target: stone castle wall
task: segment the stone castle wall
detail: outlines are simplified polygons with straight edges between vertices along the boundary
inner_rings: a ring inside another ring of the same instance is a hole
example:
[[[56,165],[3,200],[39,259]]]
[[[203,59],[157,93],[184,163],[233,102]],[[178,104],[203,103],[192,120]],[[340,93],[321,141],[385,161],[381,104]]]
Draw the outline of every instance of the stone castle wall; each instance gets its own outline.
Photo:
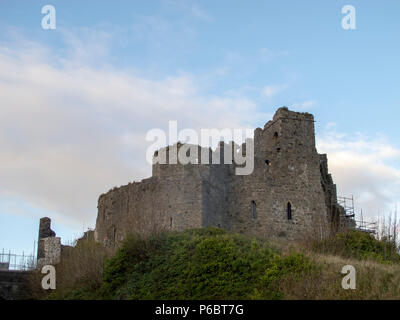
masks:
[[[98,214],[95,232],[95,239],[106,245],[111,245],[122,240],[128,232],[137,232],[143,234],[155,233],[164,230],[180,230],[202,226],[201,198],[201,180],[197,171],[193,166],[185,166],[182,170],[168,177],[153,176],[140,182],[134,182],[122,187],[113,189],[106,194],[100,196],[98,206]]]
[[[113,189],[99,198],[95,235],[95,239],[108,246],[113,245],[123,240],[126,234],[134,232],[146,234],[163,230],[180,230],[210,226],[215,226],[238,232],[250,233],[270,237],[283,237],[294,239],[309,232],[316,232],[313,228],[332,219],[333,208],[339,209],[336,202],[336,188],[328,172],[326,155],[319,155],[315,149],[314,119],[311,114],[290,111],[286,108],[279,108],[272,121],[267,122],[263,129],[257,128],[254,133],[254,170],[251,175],[235,175],[236,164],[153,164],[153,177]],[[178,149],[185,145],[177,144],[158,151],[168,153]],[[225,144],[221,142],[218,150],[222,158]],[[246,152],[244,147],[241,152]]]

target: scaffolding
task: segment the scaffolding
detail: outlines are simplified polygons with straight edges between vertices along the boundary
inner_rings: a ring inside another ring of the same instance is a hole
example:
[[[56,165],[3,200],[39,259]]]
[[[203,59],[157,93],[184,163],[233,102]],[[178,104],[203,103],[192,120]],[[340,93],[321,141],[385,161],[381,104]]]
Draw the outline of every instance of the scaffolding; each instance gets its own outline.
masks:
[[[337,201],[339,205],[340,205],[344,208],[345,212],[345,214],[344,218],[353,220],[354,229],[358,231],[364,232],[375,235],[377,232],[377,222],[372,222],[364,221],[362,213],[362,209],[361,211],[361,215],[360,220],[356,220],[355,218],[354,199],[353,195],[350,197],[337,197]]]
[[[339,205],[340,205],[344,208],[346,217],[353,218],[355,217],[354,204],[354,199],[352,194],[351,198],[347,197],[337,197],[337,201]]]
[[[0,253],[0,270],[5,271],[15,270],[22,271],[27,271],[35,269],[37,264],[37,261],[35,253],[35,244],[34,247],[34,253],[30,254],[25,254],[23,250],[22,255],[11,253],[11,249],[8,252],[3,249]]]
[[[377,226],[377,222],[369,222],[361,220],[357,221],[356,222],[356,230],[372,234],[376,235],[378,227]]]

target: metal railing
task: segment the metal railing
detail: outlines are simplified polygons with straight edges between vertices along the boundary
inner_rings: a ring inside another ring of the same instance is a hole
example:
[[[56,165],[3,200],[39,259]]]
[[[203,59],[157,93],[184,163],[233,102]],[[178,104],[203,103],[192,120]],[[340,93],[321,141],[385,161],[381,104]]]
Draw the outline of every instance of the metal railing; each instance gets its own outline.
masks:
[[[26,255],[23,251],[22,255],[15,254],[11,253],[11,251],[6,252],[3,248],[0,254],[0,270],[16,270],[25,271],[32,270],[36,268],[36,257],[34,254],[30,254]]]

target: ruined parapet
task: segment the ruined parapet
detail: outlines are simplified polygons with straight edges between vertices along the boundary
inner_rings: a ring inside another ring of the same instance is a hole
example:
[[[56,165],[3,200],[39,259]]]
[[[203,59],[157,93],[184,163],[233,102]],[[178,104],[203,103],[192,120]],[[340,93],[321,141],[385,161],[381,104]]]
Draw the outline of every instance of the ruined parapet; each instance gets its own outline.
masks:
[[[325,194],[325,200],[328,211],[327,212],[331,227],[331,231],[333,234],[355,228],[354,215],[354,208],[349,212],[346,211],[346,207],[345,202],[338,201],[337,190],[336,186],[333,181],[331,174],[328,173],[328,162],[326,154],[319,154],[320,164],[321,179],[321,183],[323,190]]]
[[[212,163],[212,150],[209,148],[204,148],[198,145],[177,142],[176,144],[162,148],[156,151],[153,156],[152,175],[153,177],[174,178],[179,178],[183,176],[188,168],[203,163]]]
[[[51,219],[47,217],[45,217],[40,219],[39,232],[39,239],[44,238],[51,237],[55,237],[56,235],[56,234],[51,228]]]
[[[39,234],[38,244],[37,259],[37,264],[39,268],[42,266],[50,264],[51,265],[56,264],[60,262],[61,252],[61,237],[56,237],[56,233],[51,229],[51,218],[45,217],[40,219]]]
[[[94,230],[89,230],[85,232],[84,233],[84,234],[82,238],[80,239],[87,241],[94,241]]]
[[[320,166],[321,178],[321,182],[324,192],[326,193],[327,199],[331,204],[337,203],[337,193],[336,186],[333,182],[333,180],[331,174],[329,174],[328,168],[328,164],[327,155],[325,154],[319,154]]]
[[[76,245],[78,245],[81,243],[87,242],[91,242],[95,241],[95,231],[89,229],[88,231],[84,232],[83,236],[76,240]],[[70,246],[64,246],[63,244],[62,249],[62,253],[67,251],[71,249],[69,248],[74,248]]]
[[[294,156],[306,153],[310,155],[315,154],[315,137],[314,118],[312,114],[306,113],[302,113],[291,111],[286,107],[282,107],[277,110],[272,120],[266,123],[263,130],[256,129],[255,134],[255,139],[264,143],[264,145],[259,145],[259,151],[288,151],[288,154]],[[265,139],[266,134],[269,138]],[[264,135],[264,138],[263,138],[259,135]]]
[[[327,154],[319,154],[319,165],[321,177],[321,184],[325,197],[325,201],[327,209],[327,217],[330,222],[331,228],[331,232],[334,233],[338,232],[342,227],[342,223],[341,216],[346,214],[344,210],[337,202],[337,195],[336,186],[333,182],[332,176],[329,174],[328,169]]]

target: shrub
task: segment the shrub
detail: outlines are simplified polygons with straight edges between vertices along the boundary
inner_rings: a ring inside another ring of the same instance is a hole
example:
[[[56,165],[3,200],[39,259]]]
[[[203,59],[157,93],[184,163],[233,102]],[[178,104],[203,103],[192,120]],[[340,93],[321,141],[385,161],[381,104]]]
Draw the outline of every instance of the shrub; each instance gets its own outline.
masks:
[[[354,258],[364,260],[369,259],[384,263],[389,263],[393,262],[396,263],[400,262],[400,256],[398,253],[397,248],[395,243],[386,239],[378,240],[368,233],[353,230],[346,232],[337,234],[334,238],[322,240],[323,241],[314,242],[313,249],[319,252],[336,254],[348,258]]]
[[[112,255],[96,243],[80,243],[67,255],[57,267],[57,290],[48,296],[48,299],[244,299],[398,299],[400,292],[400,268],[398,264],[388,264],[399,259],[395,246],[386,241],[379,241],[364,233],[354,232],[339,234],[334,238],[314,243],[314,250],[330,254],[322,255],[305,249],[301,253],[285,248],[282,252],[271,246],[270,242],[232,233],[216,228],[181,231],[162,233],[146,238],[132,236],[125,240],[121,248]],[[357,268],[357,290],[343,290],[341,283],[343,276],[341,272],[343,266],[350,263]],[[339,257],[334,254],[339,254],[348,258]],[[364,261],[366,258],[378,261]],[[361,261],[354,261],[355,257]]]
[[[149,239],[145,247],[139,239],[128,239],[117,254],[108,261],[104,276],[103,291],[108,298],[149,299],[240,299],[263,298],[284,298],[279,288],[279,280],[291,274],[296,275],[299,279],[303,273],[312,271],[313,264],[311,260],[299,254],[291,254],[287,257],[281,257],[276,250],[257,240],[242,236],[229,234],[221,229],[213,228],[204,229],[165,234],[155,239]],[[146,247],[147,251],[141,251]]]

